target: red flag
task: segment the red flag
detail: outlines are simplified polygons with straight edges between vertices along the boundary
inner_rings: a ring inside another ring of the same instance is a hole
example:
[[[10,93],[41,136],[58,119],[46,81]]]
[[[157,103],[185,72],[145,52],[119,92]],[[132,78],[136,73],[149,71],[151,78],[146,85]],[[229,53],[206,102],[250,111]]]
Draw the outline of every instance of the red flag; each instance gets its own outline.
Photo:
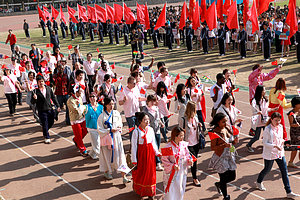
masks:
[[[185,27],[187,16],[186,10],[187,8],[186,2],[184,2],[182,7],[181,16],[180,18],[179,29],[183,30],[184,26]]]
[[[1,68],[2,69],[8,69],[8,68],[4,63]]]
[[[47,46],[45,47],[51,47],[49,43],[45,45]]]
[[[6,59],[10,57],[6,55],[4,55],[3,59]]]
[[[123,17],[123,8],[122,6],[118,4],[114,4],[114,20],[116,20],[118,24],[120,24]]]
[[[225,2],[223,6],[225,6],[223,8],[225,9],[223,11],[225,12],[222,14],[228,15],[228,10],[230,7],[232,3],[232,0],[225,0]]]
[[[277,99],[281,101],[283,101],[283,100],[285,97],[286,96],[281,93],[279,93]]]
[[[205,97],[203,94],[200,99],[201,109],[202,107],[202,114],[203,120],[205,123],[206,117],[206,102]]]
[[[68,49],[71,50],[73,48],[72,45],[68,45]]]
[[[221,137],[217,134],[213,132],[208,132],[208,134],[210,138],[211,141],[215,139],[219,138]]]
[[[39,15],[39,18],[41,18],[45,21],[46,21],[46,17],[44,13],[40,8],[41,7],[37,6]]]
[[[20,72],[25,72],[26,71],[25,67],[19,67]]]
[[[201,22],[204,22],[206,19],[207,8],[206,7],[206,0],[201,0]]]
[[[48,8],[44,6],[43,5],[43,9],[45,17],[47,18],[48,17],[51,21],[51,16],[49,12],[48,13]]]
[[[257,13],[260,15],[264,12],[268,10],[270,2],[272,2],[275,0],[257,0],[259,5],[258,8],[257,6],[259,12]]]
[[[232,71],[236,77],[237,71],[237,69],[236,69],[232,70]]]
[[[197,1],[196,5],[195,10],[193,13],[193,18],[192,20],[193,24],[192,28],[196,31],[198,28],[199,27],[201,26],[200,21],[200,11],[199,4]]]
[[[172,99],[172,98],[177,96],[175,91],[173,95],[170,95],[172,94],[167,95],[167,99]]]
[[[43,68],[44,67],[47,65],[47,61],[45,60],[44,60],[40,62],[40,64]]]
[[[173,154],[173,152],[172,147],[169,147],[165,148],[161,148],[161,152],[162,156],[172,156]]]
[[[37,75],[38,76],[43,76],[42,73],[38,72]]]
[[[129,7],[126,7],[128,6],[124,3],[123,2],[124,10],[124,19],[126,20],[126,24],[133,24],[136,19],[134,14]]]
[[[237,29],[239,28],[238,15],[237,9],[237,5],[236,1],[234,1],[231,6],[230,6],[228,10],[227,25],[229,29]]]
[[[96,10],[94,7],[87,6],[88,18],[89,20],[90,18],[92,23],[97,23],[97,19]]]
[[[173,82],[178,83],[176,82],[180,79],[180,75],[179,72],[175,78],[175,81]]]
[[[86,8],[85,7],[78,4],[77,3],[78,17],[80,19],[82,19],[82,22],[88,22],[88,18],[86,12]]]
[[[169,118],[175,114],[173,113],[171,114],[170,114],[166,117]]]
[[[191,152],[190,154],[192,158],[192,161],[195,162],[197,161],[197,159]]]
[[[43,50],[40,50],[40,52],[43,56],[44,51],[43,53]]]
[[[57,16],[58,18],[59,12],[60,11],[57,11],[51,4],[51,9],[52,19],[53,17],[56,21]]]
[[[147,5],[146,3],[144,9],[145,23],[145,30],[151,29],[150,28],[150,23],[149,14],[147,6]]]
[[[66,25],[66,22],[67,24],[63,11],[62,12],[62,7],[60,4],[60,17]]]
[[[217,15],[221,22],[224,22],[224,16],[223,18],[224,10],[223,0],[218,0],[217,3]]]
[[[252,23],[252,33],[257,32],[255,31],[259,30],[258,17],[258,15],[256,5],[256,0],[253,0],[253,3],[251,8],[248,13],[249,19]]]
[[[140,94],[146,94],[146,92],[142,87],[140,90]]]
[[[96,49],[98,53],[100,52],[99,48]]]
[[[290,0],[288,6],[289,10],[288,14],[286,18],[286,22],[290,27],[290,31],[289,38],[290,38],[297,32],[298,28],[297,16],[296,11],[296,0]]]
[[[239,92],[239,88],[238,88],[234,90],[232,91],[234,92]]]
[[[194,14],[194,9],[196,5],[196,0],[190,0],[189,3],[189,17],[192,18],[193,18]]]
[[[195,93],[199,93],[199,91],[196,87],[194,90]]]
[[[161,27],[164,26],[165,26],[166,20],[166,2],[162,10],[158,19],[157,20],[154,30],[156,30]]]
[[[108,21],[109,19],[112,23],[114,20],[114,9],[110,6],[106,4],[104,5],[106,5],[107,19]]]
[[[114,65],[113,63],[110,67],[112,68],[110,69],[115,69],[115,63],[114,61]]]
[[[145,15],[144,11],[145,7],[142,6],[144,5],[140,5],[136,2],[137,6],[136,4],[137,11],[136,9],[137,19],[139,21],[140,21],[141,24],[145,24]]]
[[[96,12],[97,18],[97,19],[104,23],[106,22],[107,18],[106,10],[100,6],[96,4],[95,5]]]
[[[77,19],[75,18],[74,14],[76,11],[68,6],[67,6],[69,18],[70,19],[71,17],[72,21],[72,22],[77,23],[78,23]]]
[[[143,55],[147,56],[149,55],[144,52],[142,52]]]
[[[122,81],[124,78],[124,76],[122,76],[118,78],[117,81]]]
[[[246,23],[249,19],[248,13],[249,9],[249,0],[243,0],[244,7],[243,12],[243,23],[246,28]]]
[[[276,65],[277,67],[278,63],[276,59],[275,61],[274,61],[270,64],[275,65]]]
[[[214,30],[212,29],[217,28],[217,20],[216,5],[214,1],[208,9],[207,8],[207,13],[205,19],[206,17],[206,21],[209,28],[209,30]]]
[[[234,126],[232,126],[233,134],[235,136],[239,135],[239,131],[240,133],[239,129]]]
[[[112,79],[112,83],[118,82],[117,81],[117,79],[113,78]]]
[[[295,113],[294,112],[290,112],[289,116],[293,116]]]

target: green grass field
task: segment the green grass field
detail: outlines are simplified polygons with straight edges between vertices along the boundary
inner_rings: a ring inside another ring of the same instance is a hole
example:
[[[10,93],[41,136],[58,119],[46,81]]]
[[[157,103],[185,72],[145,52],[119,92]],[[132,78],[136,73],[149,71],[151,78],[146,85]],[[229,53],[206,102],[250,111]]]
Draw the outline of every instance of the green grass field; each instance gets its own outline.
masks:
[[[239,53],[230,51],[223,57],[218,57],[218,46],[215,46],[214,50],[210,51],[208,55],[203,55],[202,51],[196,49],[194,44],[194,53],[187,53],[185,45],[178,49],[177,50],[174,43],[174,49],[171,53],[160,43],[159,49],[153,49],[152,40],[149,44],[144,46],[144,51],[150,56],[146,56],[143,62],[146,66],[150,61],[152,55],[155,59],[155,66],[158,61],[164,61],[169,69],[170,73],[174,74],[181,73],[182,77],[187,76],[191,68],[197,68],[200,76],[210,76],[214,80],[215,75],[220,72],[225,68],[234,69],[238,69],[237,79],[236,83],[241,86],[241,89],[247,89],[248,83],[248,77],[254,64],[259,63],[264,65],[267,72],[274,68],[269,61],[267,64],[264,60],[263,62],[262,52],[255,54],[248,51],[246,59],[240,59]],[[68,45],[72,45],[73,47],[78,44],[80,45],[81,52],[84,56],[90,52],[96,59],[98,53],[96,49],[99,48],[100,52],[104,53],[106,59],[111,63],[116,62],[117,66],[129,67],[131,63],[131,49],[130,45],[125,47],[123,42],[123,38],[120,38],[120,45],[118,46],[108,44],[108,39],[106,36],[104,44],[100,44],[96,35],[95,42],[90,42],[88,35],[85,42],[81,41],[81,36],[79,36],[73,41],[69,38],[64,40],[60,37],[61,48],[61,52],[68,54]],[[300,71],[299,64],[296,64],[295,48],[293,48],[288,59],[280,73],[280,77],[283,77],[287,80],[288,94],[296,94],[296,90],[300,84],[299,75],[300,77]],[[52,48],[46,48],[46,44],[50,43],[47,31],[47,38],[42,37],[41,29],[30,29],[31,39],[26,39],[23,31],[15,31],[18,39],[18,44],[21,45],[23,51],[28,53],[30,44],[34,43],[44,51],[48,50],[52,51]],[[279,61],[281,54],[272,53],[272,62],[276,59]],[[275,79],[265,84],[269,88],[275,85]],[[0,38],[6,38],[7,33],[0,33]],[[59,36],[61,36],[60,31]]]

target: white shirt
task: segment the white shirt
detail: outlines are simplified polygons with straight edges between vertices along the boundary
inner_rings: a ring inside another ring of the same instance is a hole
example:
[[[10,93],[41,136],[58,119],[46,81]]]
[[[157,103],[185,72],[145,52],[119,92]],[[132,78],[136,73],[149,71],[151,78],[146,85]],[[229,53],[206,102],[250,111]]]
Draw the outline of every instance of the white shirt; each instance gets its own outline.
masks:
[[[138,89],[140,91],[142,87],[146,92],[146,90],[148,88],[148,84],[147,84],[144,82],[138,82],[136,86]],[[146,106],[146,101],[140,101],[139,104],[139,106],[143,107],[141,106]],[[143,94],[140,92],[140,97],[145,98],[147,97],[147,93],[145,92],[145,94]]]
[[[282,158],[284,155],[284,149],[283,128],[281,124],[276,127],[273,127],[270,123],[265,129],[263,133],[263,152],[262,157],[267,160],[274,160],[280,158]],[[277,150],[279,149],[274,148],[274,146],[279,146],[281,149],[281,151]]]
[[[96,68],[97,70],[97,63],[94,61],[88,62],[90,61],[83,61],[83,67],[87,74],[88,75],[94,75],[95,73]]]
[[[45,98],[46,98],[46,88],[42,89],[39,89]]]
[[[109,75],[114,76],[114,73],[109,69],[107,69],[107,72],[106,72],[101,69],[99,71],[98,69],[97,76],[97,81],[95,81],[99,84],[97,85],[102,85],[104,82],[104,78],[105,74],[111,74]]]
[[[221,105],[218,109],[216,113],[222,113],[228,118],[227,122],[228,126],[231,127],[235,122],[238,118],[238,114],[242,113],[235,107],[231,105],[229,110],[228,108],[227,108],[223,105]],[[233,124],[231,124],[230,120],[231,119],[231,120]],[[229,116],[230,118],[229,120]]]
[[[172,82],[169,76],[167,76],[163,78],[161,77],[161,73],[155,80],[153,84],[153,87],[156,88],[159,82],[163,81],[167,87],[168,91],[169,89],[170,91]]]
[[[126,85],[121,93],[119,97],[119,101],[120,101],[124,100],[125,95],[126,96],[126,100],[123,105],[123,106],[125,117],[130,117],[135,116],[135,113],[138,112],[139,112],[139,101],[140,93],[137,87],[132,88],[134,89],[129,89]]]
[[[220,104],[222,98],[226,91],[225,85],[223,84],[222,83],[222,88],[220,87],[216,84],[214,84],[211,88],[210,92],[210,96],[212,99],[215,95],[214,89],[215,87],[219,88],[218,93],[218,98],[216,102],[214,102],[214,109],[217,109],[219,104]]]
[[[19,78],[20,76],[21,78],[21,74],[20,69],[21,65],[19,63],[15,63],[15,65],[9,64],[8,66],[9,70],[10,68],[12,72],[10,73],[12,74]]]
[[[17,78],[15,75],[12,74],[8,76],[4,76],[1,78],[4,84],[4,90],[5,94],[17,93],[15,92],[17,92],[15,82],[16,84]]]
[[[279,31],[282,32],[283,24],[283,22],[279,21],[281,22],[276,22],[275,20],[274,25],[274,29],[275,31]]]

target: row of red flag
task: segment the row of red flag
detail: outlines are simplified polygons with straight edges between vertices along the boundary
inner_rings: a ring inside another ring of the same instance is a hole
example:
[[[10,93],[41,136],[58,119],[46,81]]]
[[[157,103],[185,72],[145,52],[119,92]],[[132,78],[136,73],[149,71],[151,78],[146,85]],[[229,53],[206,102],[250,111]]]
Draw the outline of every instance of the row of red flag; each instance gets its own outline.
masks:
[[[206,21],[207,25],[210,30],[217,28],[217,18],[219,18],[221,22],[225,22],[223,16],[227,14],[227,27],[230,29],[239,29],[237,2],[232,0],[225,0],[224,5],[222,0],[214,1],[208,9],[206,6],[205,0],[201,0],[201,5],[195,0],[190,0],[188,9],[185,1],[183,4],[179,26],[182,30],[186,23],[188,17],[193,23],[193,29],[196,30],[200,27],[200,23]],[[99,20],[104,23],[109,19],[112,23],[115,19],[119,24],[123,18],[127,24],[131,24],[136,20],[137,20],[144,24],[147,31],[150,27],[149,14],[147,4],[143,5],[136,4],[137,11],[136,18],[131,9],[123,2],[123,6],[116,4],[112,7],[106,4],[104,8],[95,4],[95,7],[87,6],[87,13],[85,7],[77,4],[78,18],[85,22],[89,19],[95,24]],[[243,23],[245,24],[249,19],[252,23],[252,32],[259,30],[258,16],[268,10],[269,5],[273,0],[253,0],[252,8],[249,8],[249,0],[243,0],[244,5],[243,16]],[[287,24],[290,26],[290,37],[296,33],[297,29],[296,0],[289,0],[289,12],[286,19]],[[46,7],[43,7],[43,12],[38,6],[39,16],[45,20],[47,17],[56,19],[60,15],[61,19],[66,23],[65,17],[62,11],[62,7],[60,5],[60,13],[51,5],[51,16]],[[167,4],[166,2],[158,18],[155,26],[155,30],[165,25],[166,21],[166,8]],[[72,18],[73,22],[78,23],[78,22],[74,15],[75,15],[76,11],[68,6],[67,6],[69,18]]]

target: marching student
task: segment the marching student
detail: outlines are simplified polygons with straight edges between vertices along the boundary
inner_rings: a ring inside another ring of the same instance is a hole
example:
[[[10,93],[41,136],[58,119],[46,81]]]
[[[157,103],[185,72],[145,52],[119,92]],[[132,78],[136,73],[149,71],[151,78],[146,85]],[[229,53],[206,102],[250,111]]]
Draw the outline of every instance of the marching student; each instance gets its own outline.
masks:
[[[224,86],[225,79],[224,75],[222,73],[218,73],[216,77],[217,80],[216,84],[213,85],[210,90],[210,96],[212,99],[214,103],[214,107],[213,105],[211,116],[214,117],[218,108],[219,108],[222,98],[226,91],[225,84]]]

